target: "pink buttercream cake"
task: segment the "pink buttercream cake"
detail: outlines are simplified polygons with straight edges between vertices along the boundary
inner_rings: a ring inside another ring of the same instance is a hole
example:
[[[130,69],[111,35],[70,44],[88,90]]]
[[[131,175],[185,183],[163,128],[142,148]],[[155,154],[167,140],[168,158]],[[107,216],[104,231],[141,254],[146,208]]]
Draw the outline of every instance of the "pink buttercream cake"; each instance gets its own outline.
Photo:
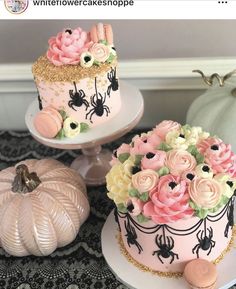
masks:
[[[107,180],[108,197],[116,203],[115,216],[120,232],[122,252],[125,252],[125,256],[135,261],[147,270],[168,273],[182,273],[186,264],[193,259],[201,258],[210,261],[218,261],[230,246],[233,237],[234,217],[234,206],[236,183],[236,157],[232,151],[231,146],[224,143],[221,139],[211,136],[199,127],[181,126],[178,122],[168,121],[163,121],[152,130],[139,136],[135,136],[130,144],[122,144],[114,153],[112,161],[112,167],[106,178]]]
[[[39,106],[40,110],[50,107],[63,114],[63,118],[70,118],[71,130],[82,131],[77,127],[85,124],[87,128],[91,128],[106,122],[118,114],[121,107],[121,102],[117,69],[117,57],[113,42],[113,35],[111,25],[99,23],[93,26],[88,33],[80,28],[73,29],[65,29],[54,37],[49,38],[49,47],[45,56],[41,56],[33,65],[33,72],[38,93]],[[63,122],[61,128],[57,133],[61,136],[69,137],[77,135],[73,132],[63,131]],[[42,125],[37,123],[36,127]]]

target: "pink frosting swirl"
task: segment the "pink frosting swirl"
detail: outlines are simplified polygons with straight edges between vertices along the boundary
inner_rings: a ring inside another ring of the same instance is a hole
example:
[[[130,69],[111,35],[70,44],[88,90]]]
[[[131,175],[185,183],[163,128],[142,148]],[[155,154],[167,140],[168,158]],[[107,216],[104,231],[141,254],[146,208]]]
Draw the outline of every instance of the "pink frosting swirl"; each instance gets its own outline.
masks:
[[[148,153],[149,152],[153,152],[155,151],[153,143],[148,142],[148,136],[144,135],[142,136],[135,136],[132,141],[132,146],[130,150],[130,154],[133,155],[144,155]]]
[[[214,174],[221,173],[226,173],[230,174],[230,177],[234,175],[236,171],[236,155],[232,152],[230,144],[226,144],[220,139],[212,137],[210,137],[206,139],[201,141],[197,146],[198,150],[204,155],[205,161],[206,163],[210,165],[214,173]]]
[[[150,152],[143,157],[141,161],[141,166],[142,170],[148,169],[157,170],[164,166],[166,158],[166,152],[158,150],[154,153],[150,153]]]
[[[66,65],[70,64],[75,65],[80,62],[80,56],[83,52],[87,51],[91,44],[89,41],[88,34],[80,28],[76,28],[75,30],[67,29],[62,32],[58,33],[56,37],[51,37],[49,40],[49,48],[47,52],[47,58],[56,66]]]
[[[162,143],[162,139],[159,137],[161,136],[159,136],[153,132],[152,131],[149,135],[148,133],[147,139],[147,143],[151,144],[154,147],[152,148],[156,148]]]
[[[179,178],[169,174],[164,176],[160,178],[158,184],[149,194],[151,200],[146,203],[143,208],[143,213],[146,217],[150,217],[153,221],[158,224],[162,224],[177,221],[177,220],[189,217],[193,215],[193,209],[189,205],[189,196],[187,192],[187,185],[185,181],[180,181]]]
[[[123,143],[117,150],[116,153],[118,157],[120,154],[126,153],[130,153],[130,149],[131,149],[130,145],[128,144]]]
[[[223,192],[222,185],[214,179],[201,178],[197,177],[190,183],[189,189],[189,193],[190,197],[195,204],[201,208],[208,209],[214,208],[220,201]]]
[[[180,130],[181,126],[178,122],[176,122],[169,120],[165,120],[156,126],[156,128],[152,131],[157,135],[163,140],[165,140],[167,133],[173,130]]]
[[[133,187],[137,189],[140,193],[147,192],[153,189],[157,184],[159,177],[157,173],[154,170],[148,169],[147,170],[141,171],[137,173],[132,176],[132,183]]]
[[[93,56],[96,61],[104,63],[109,57],[110,53],[109,47],[101,43],[94,43],[90,49],[89,51]]]
[[[180,176],[184,173],[192,170],[196,167],[197,163],[195,159],[189,152],[182,150],[175,149],[171,151],[170,150],[167,154],[167,157],[165,165],[170,169],[171,174],[175,175],[176,176]]]

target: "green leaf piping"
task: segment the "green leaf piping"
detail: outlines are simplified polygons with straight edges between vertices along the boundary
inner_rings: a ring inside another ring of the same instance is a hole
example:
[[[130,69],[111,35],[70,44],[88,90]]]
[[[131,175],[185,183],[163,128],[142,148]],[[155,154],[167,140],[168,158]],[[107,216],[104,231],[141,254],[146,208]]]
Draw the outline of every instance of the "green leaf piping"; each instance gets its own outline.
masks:
[[[119,211],[123,213],[127,213],[128,212],[127,209],[123,203],[121,203],[117,205],[118,212]]]
[[[80,125],[80,132],[82,133],[87,132],[90,128],[88,124],[83,122],[81,122]]]
[[[145,217],[143,214],[139,214],[137,217],[137,219],[139,223],[143,223],[149,221],[149,218]]]
[[[118,156],[118,160],[122,163],[123,163],[129,158],[130,154],[128,153],[123,153]]]

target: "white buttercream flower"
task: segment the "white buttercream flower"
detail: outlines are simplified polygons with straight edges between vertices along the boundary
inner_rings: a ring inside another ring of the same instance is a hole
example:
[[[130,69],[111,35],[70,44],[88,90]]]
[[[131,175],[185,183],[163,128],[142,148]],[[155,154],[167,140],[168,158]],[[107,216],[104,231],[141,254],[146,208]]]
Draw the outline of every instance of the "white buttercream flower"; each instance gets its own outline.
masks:
[[[233,196],[234,191],[236,188],[236,180],[232,179],[228,174],[224,173],[220,173],[220,174],[215,175],[214,179],[221,183],[221,184],[223,187],[223,196],[224,194],[227,198],[231,198],[232,194]]]
[[[118,55],[117,54],[115,47],[112,45],[107,46],[109,47],[109,49],[110,53],[114,56]]]
[[[80,123],[79,123],[73,119],[69,117],[67,118],[66,118],[63,124],[63,129],[66,137],[72,138],[73,137],[77,136],[80,132],[81,126],[80,128]]]
[[[166,143],[171,147],[175,149],[181,149],[186,150],[188,148],[188,144],[186,139],[184,135],[179,132],[179,130],[173,130],[169,132],[168,132],[166,136]]]
[[[204,164],[201,164],[197,165],[195,169],[195,173],[198,177],[207,178],[213,178],[213,172],[210,167],[206,164],[202,163]]]
[[[92,66],[94,62],[94,58],[92,54],[91,53],[87,51],[87,52],[82,53],[80,57],[80,65],[85,68],[88,68]]]

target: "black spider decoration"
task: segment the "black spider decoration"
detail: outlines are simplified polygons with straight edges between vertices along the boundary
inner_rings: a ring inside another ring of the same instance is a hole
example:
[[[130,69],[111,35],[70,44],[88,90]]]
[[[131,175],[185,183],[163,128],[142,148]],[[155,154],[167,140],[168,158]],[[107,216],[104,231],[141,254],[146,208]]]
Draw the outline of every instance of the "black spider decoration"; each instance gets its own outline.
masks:
[[[152,255],[154,256],[156,254],[158,258],[162,264],[164,263],[161,258],[161,257],[166,259],[170,257],[171,257],[170,264],[174,261],[175,257],[176,259],[180,259],[179,258],[178,254],[174,253],[172,250],[174,247],[174,239],[170,236],[157,235],[155,239],[156,245],[158,246],[159,250],[154,251]]]
[[[88,101],[85,98],[86,96],[83,90],[80,89],[79,92],[77,89],[75,81],[74,83],[73,81],[75,89],[75,93],[74,94],[73,90],[69,90],[69,93],[71,100],[69,100],[68,105],[71,108],[76,111],[75,107],[73,106],[80,107],[84,104],[86,106],[86,110],[88,109],[89,105]]]
[[[104,97],[97,91],[96,78],[95,79],[95,93],[91,98],[91,104],[93,108],[89,110],[89,111],[86,115],[86,119],[87,119],[89,115],[89,119],[92,124],[93,123],[92,118],[93,115],[95,114],[100,117],[103,116],[104,112],[106,112],[106,115],[107,117],[110,112],[109,106],[105,105],[106,99],[106,92]]]
[[[120,232],[121,230],[120,224],[118,216],[117,208],[114,209],[114,214],[115,220],[118,225],[119,229]]]
[[[209,255],[210,254],[213,247],[215,247],[215,241],[212,240],[213,234],[213,230],[211,227],[206,229],[209,233],[209,237],[208,235],[207,237],[206,230],[202,230],[198,231],[197,236],[198,242],[199,242],[192,250],[192,252],[194,255],[196,251],[197,257],[198,259],[199,257],[199,250],[201,249],[205,251],[209,250],[208,251],[207,255]]]
[[[138,243],[137,239],[137,235],[134,228],[130,223],[128,220],[128,222],[124,221],[125,227],[127,234],[125,235],[127,238],[127,243],[130,248],[130,245],[135,245],[138,249],[138,253],[140,254],[143,250],[142,246]]]
[[[234,196],[233,196],[230,201],[229,206],[227,209],[227,215],[228,221],[226,225],[225,232],[224,230],[224,235],[227,239],[228,237],[229,228],[231,227],[231,229],[233,228],[234,224]]]
[[[118,79],[116,77],[116,68],[113,69],[112,67],[111,70],[107,75],[107,77],[111,84],[108,87],[107,91],[107,95],[110,97],[111,88],[113,91],[117,91],[119,87]]]
[[[39,110],[42,110],[43,109],[41,97],[40,99],[40,96],[38,92],[38,100],[39,106]]]

